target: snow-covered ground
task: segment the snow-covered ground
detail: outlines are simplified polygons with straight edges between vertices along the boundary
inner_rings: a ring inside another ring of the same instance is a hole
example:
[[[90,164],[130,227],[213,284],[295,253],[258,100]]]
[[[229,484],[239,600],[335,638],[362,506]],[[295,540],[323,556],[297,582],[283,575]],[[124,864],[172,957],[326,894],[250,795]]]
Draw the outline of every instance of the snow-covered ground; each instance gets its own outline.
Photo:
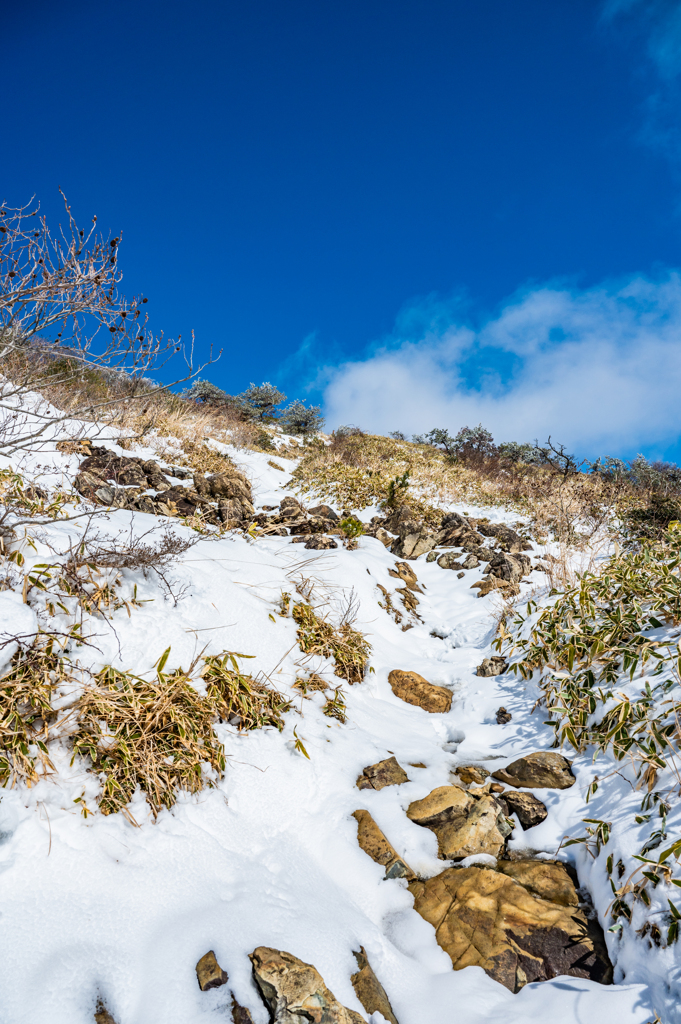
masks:
[[[2,790],[0,804],[0,1024],[91,1024],[96,1000],[101,997],[118,1024],[196,1024],[230,1019],[226,987],[203,993],[196,984],[195,964],[213,948],[239,1000],[260,1024],[269,1017],[254,986],[247,954],[259,945],[277,947],[315,965],[341,1003],[362,1012],[349,978],[356,969],[352,951],[363,945],[401,1024],[522,1024],[526,1022],[642,1024],[655,1016],[673,1021],[678,969],[677,947],[649,952],[636,939],[605,931],[617,982],[610,987],[567,976],[528,986],[515,996],[475,966],[455,973],[432,928],[416,913],[404,880],[384,880],[384,871],[359,848],[353,810],[366,807],[411,868],[426,877],[442,871],[435,834],[409,821],[404,811],[411,802],[450,782],[453,767],[474,761],[494,771],[519,755],[550,747],[553,737],[542,711],[531,715],[539,691],[511,675],[477,678],[474,668],[491,652],[497,599],[470,589],[482,570],[457,575],[421,558],[411,563],[423,591],[413,627],[404,632],[380,606],[382,584],[401,608],[389,570],[397,560],[376,538],[361,538],[357,550],[308,551],[288,537],[250,538],[235,534],[199,541],[169,572],[174,599],[155,576],[124,572],[123,597],[136,587],[141,606],[88,622],[93,644],[73,654],[93,671],[108,663],[144,675],[170,645],[168,668],[188,666],[199,653],[237,652],[254,657],[243,666],[250,673],[262,672],[295,703],[282,733],[273,728],[242,734],[229,725],[218,726],[229,764],[223,781],[195,797],[183,797],[153,822],[141,793],[132,803],[137,828],[122,816],[96,813],[97,780],[63,748],[52,752],[58,774],[31,787]],[[330,662],[305,660],[297,645],[295,622],[279,615],[281,597],[303,579],[312,582],[314,602],[326,601],[333,618],[354,590],[359,612],[354,624],[372,644],[370,670],[362,684],[343,686],[348,722],[342,724],[323,715],[321,693],[304,698],[291,684],[314,668],[336,685]],[[636,853],[639,836],[628,834],[631,807],[641,799],[620,776],[609,776],[587,808],[584,795],[595,773],[610,770],[587,756],[574,759],[577,784],[567,791],[536,790],[550,811],[545,822],[524,833],[518,826],[509,846],[555,854],[565,834],[583,835],[582,817],[613,819],[613,841]],[[394,697],[387,678],[391,669],[413,670],[455,694],[449,714],[429,714]],[[252,479],[256,507],[277,504],[286,493],[294,462],[277,457],[285,472],[270,467],[264,454],[232,450],[230,454]],[[574,861],[607,929],[611,891],[603,872],[579,846],[559,853]],[[25,545],[22,573],[66,547],[82,526],[76,521],[45,526],[33,549]],[[394,753],[411,781],[376,792],[355,787],[361,769]],[[37,611],[22,602],[20,591],[0,593],[0,635],[34,630]],[[80,457],[44,452],[26,466],[49,487],[75,475]],[[152,515],[113,510],[97,526],[101,533],[145,532],[159,523]],[[494,714],[501,704],[513,714],[509,725],[497,725]],[[295,749],[294,727],[310,758]],[[152,450],[120,453],[153,457]]]

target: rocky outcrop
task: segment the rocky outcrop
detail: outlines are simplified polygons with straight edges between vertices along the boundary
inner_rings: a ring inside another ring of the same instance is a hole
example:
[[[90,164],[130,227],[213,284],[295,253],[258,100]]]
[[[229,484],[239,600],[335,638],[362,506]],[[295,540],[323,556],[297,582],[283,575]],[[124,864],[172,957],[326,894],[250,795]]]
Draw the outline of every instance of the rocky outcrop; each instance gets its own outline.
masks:
[[[389,683],[395,696],[412,705],[418,706],[431,713],[446,713],[451,709],[452,693],[448,689],[430,683],[416,672],[398,670],[394,670],[389,673]]]
[[[196,971],[198,983],[201,990],[205,991],[222,986],[228,982],[228,975],[220,966],[216,958],[214,951],[210,950],[196,963]]]
[[[376,862],[385,868],[385,877],[389,879],[404,877],[408,879],[416,878],[414,873],[389,842],[368,811],[361,809],[353,812],[353,817],[358,821],[358,842],[362,850]]]
[[[426,797],[411,804],[406,815],[417,824],[430,829],[436,834],[438,842],[438,856],[442,859],[459,860],[475,854],[489,854],[497,858],[503,849],[511,829],[506,820],[501,806],[492,794],[483,790],[479,795],[474,791],[467,791],[456,785],[437,787]]]
[[[576,781],[571,770],[571,761],[554,751],[539,751],[518,759],[505,768],[494,772],[493,777],[503,783],[518,788],[522,787],[531,788],[552,788],[565,789],[571,787]]]
[[[356,995],[364,1009],[369,1014],[380,1012],[389,1024],[398,1024],[385,990],[378,980],[368,960],[364,948],[360,946],[360,952],[353,952],[358,966],[358,971],[350,977]]]
[[[528,860],[521,869],[516,862],[500,862],[501,871],[480,867],[450,868],[425,882],[417,881],[408,885],[415,898],[415,909],[435,928],[438,944],[449,954],[455,971],[469,966],[480,966],[493,978],[515,993],[529,982],[540,981],[566,974],[602,982],[611,981],[611,968],[602,948],[590,934],[587,918],[566,895],[572,884],[563,865]]]
[[[341,1005],[326,986],[322,977],[315,968],[289,953],[275,949],[260,946],[250,956],[255,982],[270,1013],[272,1024],[308,1024],[313,1021],[322,1024],[366,1024],[358,1013]]]
[[[509,666],[507,660],[502,656],[493,656],[489,658],[484,658],[482,662],[476,669],[476,675],[482,677],[493,677],[501,674],[507,671]]]
[[[516,814],[523,829],[529,829],[545,820],[548,813],[544,804],[532,794],[518,791],[505,790],[499,800],[507,815]]]
[[[364,768],[356,783],[359,789],[370,789],[379,790],[387,786],[398,785],[409,781],[407,774],[399,764],[394,756]]]

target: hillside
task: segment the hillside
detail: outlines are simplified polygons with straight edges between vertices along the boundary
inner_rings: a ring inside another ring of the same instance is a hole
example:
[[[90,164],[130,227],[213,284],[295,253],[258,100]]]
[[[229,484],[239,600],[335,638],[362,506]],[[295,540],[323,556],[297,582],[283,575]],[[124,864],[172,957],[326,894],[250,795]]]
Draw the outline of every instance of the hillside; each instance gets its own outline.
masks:
[[[310,444],[274,429],[242,435],[159,417],[148,430],[67,418],[25,451],[0,459],[2,502],[0,857],[3,896],[0,920],[0,1021],[60,1024],[199,1024],[204,1021],[434,1024],[595,1020],[632,1024],[679,1020],[677,919],[681,918],[678,718],[681,548],[673,521],[648,540],[622,547],[612,525],[649,500],[604,475],[561,475],[524,465],[487,475],[454,464],[432,446],[357,434],[318,435]],[[22,411],[29,423],[43,402],[35,395]]]

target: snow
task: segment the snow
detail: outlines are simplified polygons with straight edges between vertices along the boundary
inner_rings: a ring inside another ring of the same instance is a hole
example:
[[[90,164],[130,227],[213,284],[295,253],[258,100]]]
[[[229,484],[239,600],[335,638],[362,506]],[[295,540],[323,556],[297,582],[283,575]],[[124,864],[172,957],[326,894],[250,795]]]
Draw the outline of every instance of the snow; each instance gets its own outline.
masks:
[[[287,538],[203,538],[169,570],[170,592],[155,574],[125,572],[121,595],[129,599],[136,584],[141,606],[115,612],[111,622],[89,619],[92,645],[72,650],[72,657],[91,672],[108,663],[144,675],[170,645],[169,669],[227,650],[253,656],[245,670],[263,673],[296,704],[280,734],[274,727],[242,735],[228,724],[217,727],[229,762],[224,781],[194,798],[184,795],[154,822],[140,793],[130,806],[137,828],[121,814],[105,816],[96,811],[97,779],[74,762],[65,743],[51,752],[58,773],[33,786],[3,790],[0,807],[0,1024],[90,1024],[99,997],[119,1024],[193,1024],[230,1019],[227,987],[202,993],[196,984],[195,963],[212,948],[238,998],[261,1024],[269,1019],[252,981],[247,954],[260,944],[281,948],[315,965],[339,1001],[362,1013],[349,979],[356,967],[351,951],[363,945],[401,1024],[526,1024],[530,1022],[643,1024],[655,1015],[679,1022],[677,947],[647,953],[628,928],[625,938],[605,932],[617,972],[615,987],[567,977],[528,986],[515,996],[474,967],[455,973],[401,879],[384,881],[383,870],[359,849],[353,810],[366,807],[409,865],[423,877],[443,870],[433,833],[408,821],[407,805],[447,782],[455,765],[475,761],[494,771],[524,753],[551,747],[553,733],[533,711],[537,688],[510,675],[479,679],[473,670],[493,649],[495,596],[480,599],[470,585],[482,577],[478,569],[461,578],[422,559],[411,563],[423,588],[418,611],[423,620],[404,632],[379,605],[379,582],[393,594],[401,582],[388,575],[396,559],[374,538],[361,538],[358,550],[307,551]],[[280,597],[304,578],[314,583],[313,598],[338,615],[352,591],[360,609],[355,625],[372,644],[371,671],[362,684],[343,687],[348,712],[346,725],[323,716],[321,694],[304,697],[291,687],[297,676],[316,669],[334,686],[340,682],[325,659],[306,660],[296,645],[296,623],[278,614]],[[518,826],[509,845],[555,855],[565,834],[583,834],[583,816],[613,818],[613,841],[630,855],[640,849],[640,836],[631,836],[631,808],[641,800],[624,777],[610,774],[587,807],[584,794],[596,771],[605,777],[613,766],[584,756],[575,758],[576,785],[567,791],[536,790],[550,812],[545,822],[524,833]],[[0,638],[31,632],[48,622],[39,596],[22,603],[22,574],[65,548],[85,527],[77,520],[42,527],[34,548],[22,546],[26,563],[0,597]],[[433,716],[394,697],[386,678],[391,668],[412,669],[455,694],[450,713]],[[253,481],[256,506],[279,504],[296,462],[274,455],[286,472],[271,468],[267,455],[218,446],[230,453]],[[576,864],[606,927],[611,892],[602,865],[577,846],[559,853]],[[40,473],[42,486],[58,486],[76,472],[79,458],[55,452],[49,443],[38,455],[24,457],[22,471]],[[405,767],[411,781],[377,792],[355,788],[362,767],[392,755]],[[97,523],[100,534],[143,533],[159,523],[154,516],[113,510]],[[502,703],[514,716],[507,726],[496,725],[495,711]],[[295,750],[294,726],[310,757]],[[4,670],[14,650],[10,644],[1,651]],[[131,453],[153,458],[151,448]]]

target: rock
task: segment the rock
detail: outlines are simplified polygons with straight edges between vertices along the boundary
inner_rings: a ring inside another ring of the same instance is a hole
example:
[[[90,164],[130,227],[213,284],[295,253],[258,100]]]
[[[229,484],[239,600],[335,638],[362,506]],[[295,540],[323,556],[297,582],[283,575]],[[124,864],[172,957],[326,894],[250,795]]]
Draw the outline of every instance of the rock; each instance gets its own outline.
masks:
[[[312,515],[318,516],[324,519],[336,522],[340,521],[339,517],[335,511],[329,506],[325,504],[309,509],[309,513]]]
[[[469,570],[478,567],[480,564],[480,560],[475,554],[469,553],[462,563],[462,569]]]
[[[482,662],[476,669],[476,675],[483,677],[491,677],[499,675],[507,671],[509,666],[507,660],[502,656],[493,656],[490,658],[484,658]]]
[[[252,963],[254,980],[271,1015],[271,1024],[308,1024],[313,1021],[322,1024],[365,1024],[362,1017],[355,1012],[341,1005],[326,986],[319,972],[311,965],[306,963],[289,953],[266,947],[257,947],[249,957]]]
[[[283,498],[279,505],[280,514],[288,518],[299,518],[305,515],[304,511],[298,500],[294,496],[288,495]]]
[[[409,522],[400,527],[398,538],[393,543],[390,550],[393,554],[406,559],[413,560],[433,549],[436,545],[435,535],[427,528],[413,522]]]
[[[504,769],[499,770],[493,773],[493,777],[506,784],[518,788],[522,787],[531,788],[552,788],[565,789],[571,787],[576,781],[571,771],[571,762],[560,754],[550,751],[540,751],[528,755],[513,762]]]
[[[429,563],[436,561],[437,557],[437,553],[433,550],[428,553],[426,557],[426,562]]]
[[[214,475],[207,480],[210,493],[214,498],[237,499],[243,501],[252,502],[252,492],[250,483],[241,473],[235,472],[229,473],[224,472]]]
[[[437,565],[444,569],[461,570],[462,568],[462,563],[458,560],[460,556],[451,551],[444,553],[437,558]]]
[[[533,550],[532,544],[523,538],[514,530],[504,524],[492,524],[485,520],[478,520],[476,525],[479,532],[485,536],[491,536],[495,538],[498,544],[504,551],[515,554],[525,550]]]
[[[384,547],[389,548],[392,544],[394,539],[392,535],[388,533],[385,529],[380,527],[375,530],[374,535],[383,545]]]
[[[611,979],[611,966],[590,935],[585,915],[572,904],[568,907],[563,903],[565,887],[572,884],[562,865],[554,865],[559,871],[544,874],[538,879],[529,868],[525,876],[517,868],[518,862],[502,862],[503,871],[479,867],[451,868],[424,882],[415,881],[408,886],[415,898],[415,909],[435,927],[438,944],[449,954],[455,971],[471,965],[480,966],[493,978],[515,993],[527,983],[556,977],[564,974],[604,982]],[[532,890],[505,872],[507,865],[529,882],[532,874]]]
[[[305,544],[305,548],[309,550],[321,550],[336,549],[338,546],[336,542],[330,537],[317,534],[309,538]]]
[[[362,850],[376,862],[385,868],[385,877],[389,879],[405,877],[409,879],[415,878],[414,873],[389,842],[367,810],[360,809],[353,812],[353,817],[358,821],[358,842]]]
[[[564,865],[558,862],[525,859],[516,861],[499,861],[498,869],[521,884],[534,895],[566,907],[578,907],[579,898],[573,882]]]
[[[392,670],[389,674],[389,683],[395,696],[412,705],[420,707],[430,713],[446,713],[451,709],[452,693],[447,689],[430,683],[416,672],[397,670]]]
[[[544,804],[533,795],[529,793],[505,790],[500,802],[506,809],[508,815],[516,814],[523,828],[528,830],[546,819],[548,813]]]
[[[320,517],[309,517],[288,523],[291,535],[302,534],[308,534],[321,533],[325,532],[328,522]]]
[[[249,1010],[239,1004],[233,995],[231,1008],[232,1014],[232,1020],[233,1024],[253,1024],[253,1020]]]
[[[426,797],[411,804],[407,810],[407,816],[417,824],[430,829],[436,834],[438,841],[438,856],[442,859],[459,860],[475,854],[489,854],[498,858],[512,829],[505,820],[502,807],[491,794],[484,792],[479,796],[456,785],[437,787]]]
[[[474,765],[467,765],[463,766],[458,766],[453,772],[458,776],[464,784],[483,784],[490,774],[488,770],[482,767]]]
[[[478,597],[483,597],[493,591],[497,590],[502,591],[504,598],[517,595],[521,592],[518,584],[512,583],[493,577],[472,584],[471,589],[479,589]]]
[[[225,526],[233,528],[244,525],[250,517],[252,513],[249,509],[253,510],[249,503],[246,504],[238,499],[223,499],[218,502],[218,513],[220,520]],[[287,531],[283,527],[285,536]]]
[[[356,782],[359,789],[371,788],[377,791],[387,786],[398,785],[409,781],[407,774],[399,764],[394,756],[377,763],[366,767]]]
[[[424,592],[418,584],[417,577],[413,569],[407,562],[400,561],[395,563],[395,569],[388,570],[389,576],[402,580],[408,589],[420,593]]]
[[[114,1017],[109,1012],[104,1005],[101,1000],[98,1000],[96,1009],[94,1015],[95,1024],[117,1024]]]
[[[511,555],[505,552],[499,552],[493,555],[488,564],[489,575],[510,583],[519,583],[525,575],[531,571],[531,563],[528,555],[520,554]]]
[[[65,438],[56,442],[56,450],[66,454],[77,454],[90,455],[92,443],[89,438],[73,439],[75,438]]]
[[[497,724],[505,724],[509,723],[512,719],[512,714],[509,712],[502,706],[497,710],[496,715],[496,720]]]
[[[393,1012],[385,990],[378,980],[368,960],[364,948],[360,947],[360,952],[353,952],[358,966],[358,971],[350,977],[356,996],[368,1014],[380,1012],[389,1024],[398,1024]]]
[[[400,594],[402,603],[408,612],[413,612],[420,603],[418,599],[412,591],[406,587],[396,588],[396,593]]]
[[[463,571],[459,571],[457,574],[457,578],[459,579],[463,578],[465,574]]]
[[[199,986],[202,991],[220,987],[228,982],[228,975],[220,966],[217,961],[214,951],[211,950],[203,956],[202,956],[196,965],[196,972]]]

